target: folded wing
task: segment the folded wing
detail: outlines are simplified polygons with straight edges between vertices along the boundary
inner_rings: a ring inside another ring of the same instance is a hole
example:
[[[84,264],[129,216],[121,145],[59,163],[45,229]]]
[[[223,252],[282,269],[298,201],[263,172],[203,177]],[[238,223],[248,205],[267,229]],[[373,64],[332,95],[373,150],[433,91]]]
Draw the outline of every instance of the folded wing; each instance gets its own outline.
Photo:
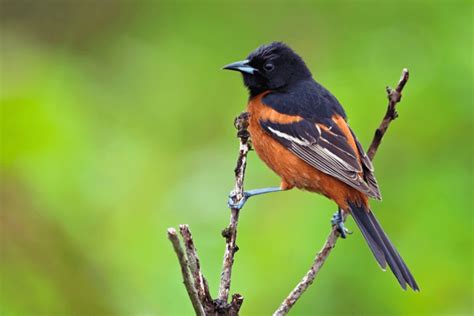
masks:
[[[260,121],[261,126],[266,132],[305,162],[318,170],[334,177],[373,198],[380,199],[380,194],[377,183],[373,174],[373,168],[369,158],[366,155],[361,146],[352,134],[353,139],[357,146],[353,148],[350,141],[340,128],[335,124],[329,126],[317,124],[306,119],[297,122],[288,124],[281,124],[275,123],[269,120]]]

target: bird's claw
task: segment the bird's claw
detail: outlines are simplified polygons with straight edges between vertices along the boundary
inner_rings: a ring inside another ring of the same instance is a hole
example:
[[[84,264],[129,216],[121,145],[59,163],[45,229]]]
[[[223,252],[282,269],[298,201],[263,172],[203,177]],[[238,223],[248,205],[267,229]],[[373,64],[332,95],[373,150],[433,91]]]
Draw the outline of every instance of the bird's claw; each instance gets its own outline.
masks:
[[[345,239],[347,236],[347,234],[352,234],[352,231],[351,231],[345,227],[344,223],[343,218],[340,212],[338,210],[333,216],[331,221],[332,225],[336,226],[336,228],[339,233],[341,237],[341,238]]]
[[[243,192],[242,197],[241,199],[237,199],[237,194],[235,191],[231,191],[231,192],[228,199],[227,204],[229,208],[234,209],[240,210],[244,205],[249,197],[249,195],[247,192]]]

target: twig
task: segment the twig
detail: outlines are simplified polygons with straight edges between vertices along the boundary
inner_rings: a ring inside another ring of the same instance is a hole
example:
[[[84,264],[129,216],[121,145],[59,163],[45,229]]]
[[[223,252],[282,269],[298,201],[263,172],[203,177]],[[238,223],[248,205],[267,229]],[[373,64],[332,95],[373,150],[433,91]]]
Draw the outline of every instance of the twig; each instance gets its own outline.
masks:
[[[325,262],[331,251],[334,248],[339,235],[336,228],[333,227],[324,245],[320,251],[317,255],[311,267],[301,281],[293,290],[284,301],[273,315],[286,315],[300,297],[313,282],[321,268]]]
[[[339,235],[335,227],[333,227],[322,249],[316,256],[311,268],[293,290],[282,303],[273,315],[276,316],[281,316],[286,315],[305,291],[313,282],[324,263],[335,246]],[[401,93],[409,77],[409,73],[407,69],[403,69],[401,78],[395,90],[389,87],[386,90],[389,101],[386,113],[379,127],[376,131],[368,151],[367,154],[372,161],[381,142],[381,141],[391,122],[397,118],[396,105],[401,99]]]
[[[232,300],[230,306],[228,315],[231,316],[235,316],[239,315],[240,308],[243,302],[243,296],[242,296],[239,294],[235,294],[232,296]]]
[[[367,152],[368,157],[373,160],[381,141],[391,122],[397,118],[398,114],[396,108],[397,103],[401,101],[402,94],[401,93],[403,89],[409,78],[409,73],[407,68],[403,69],[401,77],[397,86],[395,90],[388,86],[386,89],[387,95],[389,101],[386,113],[380,125],[375,132],[372,142]]]
[[[238,250],[238,246],[236,245],[238,218],[239,220],[239,209],[233,207],[231,210],[230,222],[228,227],[222,231],[222,235],[226,240],[226,247],[224,255],[218,298],[223,302],[227,302],[229,295],[231,280],[232,269],[234,261],[234,255]],[[234,124],[238,131],[237,135],[240,139],[240,143],[239,154],[236,167],[234,171],[235,173],[234,202],[238,202],[243,196],[244,191],[243,186],[248,151],[250,150],[249,138],[250,136],[247,130],[249,115],[247,112],[243,112],[235,120]],[[243,297],[239,300],[242,301]]]
[[[207,281],[203,275],[200,268],[200,263],[190,230],[188,225],[179,225],[180,232],[185,244],[186,254],[188,261],[191,273],[194,279],[194,286],[197,292],[199,298],[203,305],[205,310],[209,313],[212,309],[212,305],[213,301],[210,294],[208,285]],[[211,305],[211,309],[207,307]]]
[[[183,281],[196,314],[200,316],[206,316],[204,310],[195,287],[194,286],[192,278],[190,271],[190,266],[188,261],[185,256],[182,246],[179,240],[175,228],[168,228],[168,237],[171,242],[176,253],[179,261],[183,278]]]

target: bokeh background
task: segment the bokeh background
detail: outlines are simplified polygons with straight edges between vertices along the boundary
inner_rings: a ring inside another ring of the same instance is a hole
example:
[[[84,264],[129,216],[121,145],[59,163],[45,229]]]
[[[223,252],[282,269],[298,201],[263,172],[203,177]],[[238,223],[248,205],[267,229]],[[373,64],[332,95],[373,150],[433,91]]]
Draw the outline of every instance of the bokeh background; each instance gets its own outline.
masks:
[[[412,74],[399,107],[400,118],[391,125],[375,160],[376,172],[385,201],[373,203],[373,209],[411,268],[422,289],[421,294],[401,290],[390,272],[381,272],[358,231],[338,244],[316,281],[294,308],[293,315],[469,315],[473,313],[473,157],[473,3],[469,1],[382,1],[262,2],[46,1],[1,1],[1,198],[0,315],[192,315],[192,309],[183,286],[177,260],[166,237],[166,228],[183,223],[190,224],[211,289],[216,294],[224,246],[220,233],[229,220],[226,198],[233,185],[233,172],[238,146],[232,121],[245,108],[247,97],[239,74],[220,71],[221,65],[245,58],[258,45],[276,40],[285,41],[305,58],[316,79],[332,91],[346,108],[352,127],[367,147],[386,107],[385,85],[397,83],[403,67],[408,67]],[[241,315],[269,315],[305,273],[329,232],[329,222],[335,204],[315,194],[293,191],[252,199],[242,212],[232,290],[246,296]],[[279,180],[251,153],[247,173],[247,188],[277,185]],[[357,231],[351,219],[347,225]]]

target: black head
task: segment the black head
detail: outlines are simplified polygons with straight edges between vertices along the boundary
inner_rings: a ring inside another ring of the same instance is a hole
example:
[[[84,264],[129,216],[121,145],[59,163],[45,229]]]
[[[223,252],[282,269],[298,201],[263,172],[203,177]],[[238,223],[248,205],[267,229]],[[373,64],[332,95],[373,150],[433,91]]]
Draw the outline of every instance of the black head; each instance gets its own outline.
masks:
[[[246,60],[233,63],[224,67],[224,69],[239,71],[243,74],[244,83],[252,96],[268,90],[274,91],[283,89],[302,80],[311,79],[311,73],[300,56],[295,53],[292,49],[285,44],[280,42],[274,42],[267,45],[262,45],[251,53]]]

